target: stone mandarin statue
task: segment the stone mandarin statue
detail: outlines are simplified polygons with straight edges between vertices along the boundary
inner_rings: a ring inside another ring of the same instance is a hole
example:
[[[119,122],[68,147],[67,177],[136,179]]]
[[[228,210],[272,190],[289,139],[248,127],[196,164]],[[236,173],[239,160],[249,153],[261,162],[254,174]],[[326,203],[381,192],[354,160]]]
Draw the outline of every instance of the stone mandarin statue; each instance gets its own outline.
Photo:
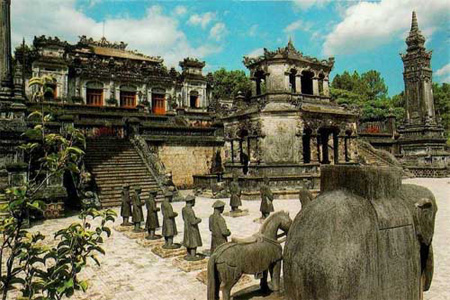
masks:
[[[129,222],[129,218],[131,215],[131,211],[132,211],[130,195],[129,186],[128,184],[124,184],[122,188],[121,201],[121,211],[120,213],[123,219],[123,223],[120,225],[125,226],[129,226],[133,225]]]
[[[173,211],[172,203],[173,196],[170,192],[165,194],[165,199],[162,204],[161,207],[163,218],[162,234],[165,239],[165,243],[161,248],[168,249],[173,249],[180,248],[181,245],[173,243],[173,239],[178,233],[176,225],[175,219],[179,214]]]
[[[132,221],[134,225],[134,227],[133,231],[136,232],[140,232],[141,230],[141,224],[144,220],[144,218],[142,208],[143,204],[140,197],[142,189],[140,187],[136,187],[134,191],[134,193],[132,193]]]
[[[232,235],[227,226],[226,222],[222,215],[225,207],[225,203],[221,200],[217,200],[213,205],[214,210],[213,214],[209,218],[209,229],[211,233],[211,247],[210,251],[211,255],[217,247],[224,243],[228,242],[228,236]]]
[[[159,226],[158,214],[157,212],[161,209],[157,207],[156,203],[155,198],[157,194],[157,190],[151,190],[149,194],[149,196],[146,201],[147,214],[146,227],[149,235],[148,235],[147,239],[152,240],[158,239],[162,236],[156,236],[155,233],[156,230]]]
[[[233,180],[230,184],[230,192],[231,196],[230,197],[230,201],[231,211],[234,212],[238,212],[240,211],[239,206],[243,205],[242,204],[241,199],[241,190],[239,186],[238,180],[238,176],[234,174],[233,179]]]
[[[304,209],[314,198],[313,194],[308,190],[309,182],[310,181],[306,181],[306,183],[304,182],[302,182],[301,187],[299,191],[299,201],[300,199],[302,209]]]
[[[274,211],[273,201],[274,197],[269,185],[269,181],[268,177],[264,177],[264,182],[260,187],[261,203],[260,207],[260,211],[262,215],[262,219],[264,219],[268,217],[270,213]]]
[[[182,209],[182,215],[184,223],[184,233],[183,244],[187,249],[187,256],[185,256],[185,260],[192,261],[196,260],[200,260],[204,258],[203,256],[197,256],[197,248],[202,246],[202,242],[200,233],[198,225],[202,220],[196,217],[193,207],[195,206],[195,197],[191,195],[188,195],[185,200],[187,205]]]

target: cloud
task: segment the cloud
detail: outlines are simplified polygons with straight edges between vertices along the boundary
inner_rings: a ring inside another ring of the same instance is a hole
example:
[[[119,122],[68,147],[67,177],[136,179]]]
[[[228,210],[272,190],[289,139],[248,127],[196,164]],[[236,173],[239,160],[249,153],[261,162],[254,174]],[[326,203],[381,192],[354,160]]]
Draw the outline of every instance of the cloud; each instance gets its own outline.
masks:
[[[284,28],[284,32],[289,34],[299,30],[306,31],[310,31],[312,27],[312,24],[308,22],[305,22],[301,20],[298,20],[290,24]]]
[[[294,5],[302,9],[306,10],[314,6],[320,7],[324,7],[327,4],[333,1],[329,0],[293,0]]]
[[[222,40],[223,38],[227,33],[228,32],[225,24],[221,22],[217,22],[210,30],[210,38],[212,38],[218,41]]]
[[[448,63],[448,64],[439,69],[435,72],[435,76],[438,77],[440,82],[445,83],[450,83],[450,63]]]
[[[446,0],[422,1],[424,0],[406,0],[402,1],[394,0],[382,0],[379,2],[362,2],[349,6],[344,13],[343,20],[334,27],[331,33],[328,34],[325,41],[323,51],[325,55],[348,54],[354,53],[360,51],[369,50],[388,43],[395,39],[403,39],[409,30],[411,22],[411,10],[417,10],[419,25],[423,33],[427,35],[431,34],[440,28],[445,27],[445,23],[448,18],[448,12],[450,9],[450,1]]]
[[[176,6],[174,10],[174,14],[178,16],[181,16],[187,13],[187,8],[185,6],[179,5],[180,6]]]
[[[123,41],[129,44],[128,49],[136,49],[141,52],[148,55],[162,56],[168,66],[176,66],[182,58],[189,56],[202,58],[210,54],[219,52],[223,49],[219,45],[204,43],[200,46],[196,47],[191,44],[186,35],[180,28],[176,18],[165,14],[160,6],[155,5],[148,8],[142,18],[121,17],[114,17],[105,19],[105,37],[111,41]],[[103,28],[103,22],[99,22],[87,16],[77,8],[75,0],[48,0],[44,1],[26,0],[13,2],[12,9],[12,37],[14,45],[18,45],[24,36],[29,44],[35,36],[43,35],[52,36],[57,36],[62,39],[74,43],[78,41],[78,36],[85,35],[98,39],[102,36]],[[50,12],[47,7],[53,7]]]
[[[258,24],[255,24],[253,25],[249,28],[248,35],[252,37],[257,35],[259,26]]]
[[[264,54],[264,48],[258,48],[256,49],[255,49],[246,55],[248,57],[258,57]]]
[[[214,12],[207,12],[203,14],[195,14],[190,17],[188,21],[188,24],[195,26],[201,26],[204,30],[208,24],[216,18],[216,13]]]

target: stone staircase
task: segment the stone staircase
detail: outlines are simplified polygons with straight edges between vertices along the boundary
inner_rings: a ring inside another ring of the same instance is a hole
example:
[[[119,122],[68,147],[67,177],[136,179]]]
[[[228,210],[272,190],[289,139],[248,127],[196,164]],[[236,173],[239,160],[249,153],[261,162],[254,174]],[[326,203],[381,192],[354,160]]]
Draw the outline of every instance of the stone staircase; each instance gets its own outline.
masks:
[[[149,195],[150,189],[159,189],[157,200],[162,199],[162,191],[154,178],[131,143],[127,140],[123,139],[101,138],[97,139],[91,139],[87,141],[87,146],[85,160],[86,167],[93,176],[97,185],[100,201],[103,207],[120,206],[122,186],[126,183],[132,186],[140,186],[142,189],[142,199],[146,199]]]
[[[358,152],[359,156],[363,159],[365,164],[370,165],[386,167],[395,167],[404,169],[401,163],[396,159],[394,155],[386,151],[374,148],[371,144],[362,140],[357,141],[358,148]],[[407,174],[407,169],[403,171]]]

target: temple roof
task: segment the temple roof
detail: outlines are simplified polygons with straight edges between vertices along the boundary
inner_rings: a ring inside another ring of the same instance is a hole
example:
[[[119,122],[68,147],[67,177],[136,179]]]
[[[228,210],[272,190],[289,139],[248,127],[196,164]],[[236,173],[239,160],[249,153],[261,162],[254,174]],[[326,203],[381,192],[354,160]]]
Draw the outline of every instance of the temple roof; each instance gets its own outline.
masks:
[[[104,37],[97,41],[94,40],[85,36],[80,36],[80,40],[77,45],[91,48],[93,53],[97,55],[127,59],[136,60],[147,61],[160,63],[164,62],[162,58],[158,56],[148,56],[143,54],[136,51],[126,50],[127,44],[123,42],[117,43],[118,42],[113,43],[108,41]]]
[[[332,57],[326,60],[320,60],[316,58],[308,56],[303,55],[303,53],[297,50],[290,39],[286,47],[279,48],[274,51],[270,51],[264,48],[264,54],[260,56],[256,57],[250,57],[244,56],[243,64],[247,67],[251,67],[255,65],[259,64],[264,61],[271,60],[281,59],[302,61],[307,63],[319,65],[331,68],[334,64],[334,58]]]

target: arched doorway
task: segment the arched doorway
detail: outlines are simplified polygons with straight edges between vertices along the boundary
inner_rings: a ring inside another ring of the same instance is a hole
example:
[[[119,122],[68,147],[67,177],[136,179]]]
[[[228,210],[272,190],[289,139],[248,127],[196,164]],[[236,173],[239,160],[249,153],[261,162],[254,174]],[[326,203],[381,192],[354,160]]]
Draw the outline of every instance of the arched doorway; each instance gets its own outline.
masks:
[[[199,108],[200,106],[200,100],[198,91],[191,91],[190,94],[190,108]]]
[[[165,103],[165,90],[163,89],[153,89],[152,92],[152,111],[154,114],[161,115],[165,114],[166,110]]]
[[[249,133],[247,129],[242,129],[238,132],[239,140],[239,146],[240,162],[242,165],[242,170],[245,176],[248,172],[248,166],[250,158],[250,145],[248,135],[249,137]]]
[[[127,108],[135,108],[136,106],[137,87],[130,85],[122,85],[120,88],[120,107]]]
[[[339,129],[332,127],[333,128],[322,127],[318,131],[320,137],[318,140],[321,146],[321,155],[320,164],[331,164],[330,155],[330,148],[333,152],[333,160],[335,164],[339,164]],[[332,139],[332,147],[330,144],[330,139]]]
[[[96,81],[91,81],[93,82],[88,82],[86,85],[86,104],[92,106],[102,106],[103,104],[103,83]]]
[[[305,164],[311,162],[311,140],[312,130],[309,128],[305,128],[303,132],[302,138],[303,152],[303,161]]]
[[[302,72],[301,83],[301,93],[304,94],[312,95],[313,93],[313,81],[314,73],[310,71],[304,71]]]
[[[289,74],[290,93],[296,93],[297,91],[296,80],[297,70],[293,69],[292,68]]]

